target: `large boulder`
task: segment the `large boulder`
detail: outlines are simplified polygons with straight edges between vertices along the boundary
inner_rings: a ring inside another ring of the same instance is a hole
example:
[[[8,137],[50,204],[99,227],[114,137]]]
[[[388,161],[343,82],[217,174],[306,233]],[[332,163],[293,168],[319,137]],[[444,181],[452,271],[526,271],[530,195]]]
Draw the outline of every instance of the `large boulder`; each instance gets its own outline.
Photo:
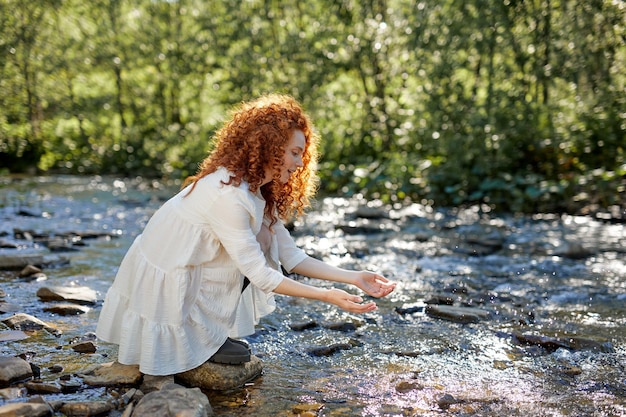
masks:
[[[261,375],[262,371],[262,362],[257,356],[252,356],[250,361],[240,365],[229,365],[213,363],[208,361],[196,368],[176,375],[176,378],[185,385],[202,388],[202,389],[222,391],[238,388]]]
[[[213,411],[209,401],[205,394],[198,388],[187,388],[172,383],[164,386],[161,390],[152,392],[144,396],[133,409],[131,416],[136,417],[150,416],[153,417],[176,417],[180,416],[191,417],[208,417],[213,415]]]

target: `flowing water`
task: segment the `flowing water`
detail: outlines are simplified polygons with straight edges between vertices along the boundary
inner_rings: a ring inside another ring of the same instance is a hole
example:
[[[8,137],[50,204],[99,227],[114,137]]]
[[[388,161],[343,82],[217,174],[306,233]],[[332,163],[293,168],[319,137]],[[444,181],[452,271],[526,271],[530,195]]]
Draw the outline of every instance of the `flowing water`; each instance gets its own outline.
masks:
[[[247,338],[255,354],[263,359],[264,374],[244,388],[226,393],[207,393],[217,416],[292,416],[300,414],[324,416],[626,416],[626,226],[585,216],[550,215],[518,216],[499,215],[479,207],[460,210],[436,210],[416,204],[385,208],[369,208],[358,198],[321,198],[305,218],[296,222],[293,237],[308,253],[342,267],[372,269],[399,283],[396,292],[378,301],[379,311],[363,316],[353,316],[324,303],[278,296],[278,310],[263,320],[254,335]],[[60,176],[0,179],[0,234],[5,241],[19,243],[20,249],[0,249],[0,255],[48,253],[35,243],[14,238],[14,228],[52,234],[73,231],[106,232],[110,237],[90,240],[76,251],[59,254],[70,261],[44,270],[48,279],[29,282],[16,278],[16,271],[0,271],[0,283],[6,295],[3,301],[19,305],[20,309],[63,330],[61,337],[41,332],[25,340],[0,342],[0,355],[35,352],[31,361],[44,369],[53,364],[62,364],[67,372],[116,358],[116,346],[99,342],[96,354],[77,354],[66,347],[72,342],[94,331],[101,303],[81,316],[61,317],[46,312],[35,294],[41,286],[87,286],[97,291],[101,301],[127,248],[159,205],[177,190],[177,185],[150,180]],[[425,307],[434,299],[483,310],[490,316],[466,325],[432,316]],[[70,395],[70,399],[96,399],[110,395],[104,390],[87,389]],[[317,357],[312,348],[339,346],[346,348]],[[543,337],[544,343],[524,343],[519,334]],[[290,325],[311,322],[318,326],[294,332]],[[349,323],[345,331],[331,329],[333,323]],[[551,343],[582,339],[583,345]],[[329,283],[295,277],[321,287]]]

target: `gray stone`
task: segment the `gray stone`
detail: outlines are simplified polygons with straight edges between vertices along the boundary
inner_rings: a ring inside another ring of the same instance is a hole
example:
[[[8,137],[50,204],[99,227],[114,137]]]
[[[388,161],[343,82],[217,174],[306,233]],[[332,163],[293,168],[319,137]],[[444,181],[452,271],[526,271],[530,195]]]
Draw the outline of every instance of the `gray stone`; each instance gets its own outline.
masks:
[[[26,331],[34,331],[44,329],[49,332],[53,334],[60,334],[61,332],[50,325],[40,320],[33,316],[23,313],[19,313],[2,320],[2,322],[12,329]]]
[[[257,357],[252,355],[250,361],[240,365],[228,365],[213,363],[208,361],[196,368],[176,375],[179,380],[186,385],[211,390],[216,390],[220,391],[234,389],[240,387],[259,376],[262,372],[262,361]]]
[[[89,312],[91,308],[71,303],[58,303],[43,309],[44,311],[56,314],[63,316],[67,316],[83,314]]]
[[[53,415],[53,411],[49,405],[45,404],[21,402],[23,403],[12,403],[0,406],[0,416],[15,417],[47,417]]]
[[[4,357],[0,357],[0,387],[4,388],[16,382],[24,381],[30,379],[33,375],[31,366],[28,362],[20,358],[3,356]]]
[[[109,386],[132,385],[138,385],[142,379],[142,374],[140,373],[138,365],[124,365],[117,362],[109,362],[93,367],[78,374],[79,377],[83,378],[84,383],[93,386]]]
[[[43,287],[38,290],[36,295],[43,301],[68,301],[83,305],[94,305],[97,301],[97,292],[88,287],[69,287],[53,286],[51,287]]]
[[[426,308],[426,314],[429,316],[464,324],[469,323],[475,323],[490,317],[490,313],[488,311],[476,308],[468,307],[459,307],[444,305],[428,305]]]
[[[187,388],[174,384],[169,384],[164,386],[162,390],[152,392],[144,396],[134,408],[131,415],[133,417],[141,417],[145,416],[158,417],[208,417],[213,415],[213,411],[209,401],[205,394],[198,388]]]
[[[65,415],[69,417],[98,416],[105,415],[115,408],[111,403],[104,401],[92,401],[94,402],[85,401],[83,402],[66,402],[61,406],[60,411]]]

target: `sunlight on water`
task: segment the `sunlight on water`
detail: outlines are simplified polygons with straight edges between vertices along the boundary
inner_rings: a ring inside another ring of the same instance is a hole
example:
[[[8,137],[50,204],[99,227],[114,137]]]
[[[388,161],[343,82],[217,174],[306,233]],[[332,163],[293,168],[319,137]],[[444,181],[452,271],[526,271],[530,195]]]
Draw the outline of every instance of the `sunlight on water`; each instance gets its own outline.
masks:
[[[607,224],[582,216],[537,215],[533,218],[486,215],[475,208],[446,212],[415,204],[395,208],[379,219],[356,216],[364,201],[335,197],[321,199],[317,208],[295,223],[294,238],[306,252],[339,266],[376,270],[399,283],[396,293],[377,302],[380,310],[364,316],[353,316],[328,305],[308,300],[277,297],[278,311],[262,320],[256,333],[246,339],[264,364],[264,376],[231,393],[208,393],[218,416],[295,416],[294,406],[308,404],[317,416],[549,416],[624,415],[626,399],[626,274],[624,225]],[[9,302],[64,331],[59,337],[42,331],[26,340],[0,344],[2,355],[36,351],[36,362],[43,367],[61,363],[69,373],[93,363],[114,360],[117,347],[99,342],[97,354],[83,355],[67,349],[71,342],[93,334],[100,304],[129,245],[161,203],[178,190],[179,185],[136,179],[60,177],[3,182],[0,206],[6,240],[12,240],[13,228],[55,233],[71,230],[110,231],[110,236],[89,241],[77,251],[62,254],[71,260],[68,265],[47,269],[45,280],[26,282],[16,279],[14,273],[0,273],[0,282]],[[82,316],[60,317],[44,312],[35,292],[44,285],[73,285],[90,287],[98,293],[99,303]],[[490,313],[489,319],[466,324],[435,318],[425,312],[428,299],[448,296],[458,307],[465,303]],[[583,337],[604,343],[605,351],[581,350],[517,343],[515,332],[548,337]],[[581,258],[563,256],[557,251],[570,249],[575,241],[591,253]],[[350,347],[327,356],[314,356],[311,350],[336,344]],[[33,242],[19,241],[21,253],[44,253],[46,248]],[[495,243],[499,249],[476,256],[476,243],[468,243],[469,235],[488,246]],[[357,330],[343,331],[331,330],[330,323],[353,323]],[[293,331],[289,324],[310,321],[316,326],[302,331]],[[103,397],[104,391],[85,391],[84,397]],[[330,283],[304,279],[315,285],[326,286]],[[19,209],[35,214],[17,216]],[[368,205],[366,213],[383,204]],[[0,249],[1,256],[16,249]],[[399,307],[412,307],[402,314]]]

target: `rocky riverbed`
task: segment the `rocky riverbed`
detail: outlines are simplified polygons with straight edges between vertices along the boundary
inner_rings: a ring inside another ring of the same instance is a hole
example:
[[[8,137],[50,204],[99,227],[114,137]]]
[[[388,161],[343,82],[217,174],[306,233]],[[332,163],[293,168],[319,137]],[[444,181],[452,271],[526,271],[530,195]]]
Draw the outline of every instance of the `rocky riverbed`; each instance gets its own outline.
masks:
[[[0,203],[0,415],[49,416],[95,415],[110,416],[170,415],[271,416],[424,416],[433,415],[616,416],[626,414],[626,230],[621,207],[598,215],[577,216],[545,214],[522,216],[494,214],[486,207],[440,210],[417,204],[389,206],[357,198],[324,198],[306,217],[293,224],[293,234],[299,244],[312,255],[342,266],[373,269],[400,283],[395,293],[379,302],[378,312],[356,317],[315,301],[278,297],[278,310],[262,321],[256,334],[248,338],[255,359],[244,367],[206,364],[190,373],[164,378],[145,377],[135,368],[116,363],[116,346],[97,341],[93,333],[101,304],[123,254],[155,209],[176,190],[176,185],[153,181],[92,177],[3,178]]]

